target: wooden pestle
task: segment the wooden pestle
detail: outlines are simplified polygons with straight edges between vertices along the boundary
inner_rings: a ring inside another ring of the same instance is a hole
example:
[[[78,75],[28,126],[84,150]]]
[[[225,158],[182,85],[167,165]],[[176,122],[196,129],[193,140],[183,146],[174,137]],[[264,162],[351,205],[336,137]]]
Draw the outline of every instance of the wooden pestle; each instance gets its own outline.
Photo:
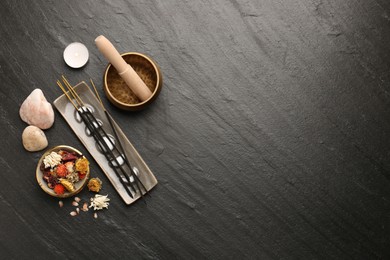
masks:
[[[116,69],[126,84],[141,101],[145,101],[151,97],[152,93],[143,81],[129,64],[123,59],[119,53],[108,39],[102,35],[100,35],[95,39],[95,43],[100,51],[106,58]]]

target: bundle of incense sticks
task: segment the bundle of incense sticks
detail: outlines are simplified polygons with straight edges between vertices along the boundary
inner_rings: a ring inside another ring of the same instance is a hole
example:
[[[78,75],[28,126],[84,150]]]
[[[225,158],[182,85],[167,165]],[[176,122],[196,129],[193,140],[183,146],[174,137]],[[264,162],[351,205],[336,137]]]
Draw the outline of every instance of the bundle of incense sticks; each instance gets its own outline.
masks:
[[[129,162],[124,151],[123,147],[118,138],[116,130],[112,122],[111,116],[108,113],[103,104],[92,80],[91,79],[91,84],[109,122],[119,146],[118,148],[95,117],[90,109],[89,110],[80,97],[66,78],[62,76],[63,85],[58,79],[57,84],[64,93],[70,102],[72,104],[88,130],[95,140],[100,150],[104,155],[113,170],[130,197],[134,198],[138,192],[141,197],[148,192],[147,190],[137,175],[139,170],[135,167],[132,167]]]

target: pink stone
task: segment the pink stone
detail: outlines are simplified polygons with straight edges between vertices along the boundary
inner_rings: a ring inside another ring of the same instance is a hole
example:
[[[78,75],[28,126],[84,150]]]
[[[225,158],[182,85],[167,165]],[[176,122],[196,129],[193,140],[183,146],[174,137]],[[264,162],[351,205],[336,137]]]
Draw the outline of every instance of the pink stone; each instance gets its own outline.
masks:
[[[33,125],[41,129],[48,129],[53,125],[54,121],[54,112],[52,107],[50,103],[46,99],[42,91],[37,88],[30,94],[22,104],[19,112],[21,119],[29,125]]]

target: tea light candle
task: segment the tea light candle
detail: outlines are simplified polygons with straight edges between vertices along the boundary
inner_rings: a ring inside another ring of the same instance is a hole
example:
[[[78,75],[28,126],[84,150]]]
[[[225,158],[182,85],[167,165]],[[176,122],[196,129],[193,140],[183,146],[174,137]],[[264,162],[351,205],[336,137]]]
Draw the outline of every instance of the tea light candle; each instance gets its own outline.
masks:
[[[84,66],[87,62],[89,58],[89,54],[88,50],[84,44],[77,42],[73,42],[66,47],[63,54],[63,57],[66,63],[69,67],[76,68],[80,68]]]

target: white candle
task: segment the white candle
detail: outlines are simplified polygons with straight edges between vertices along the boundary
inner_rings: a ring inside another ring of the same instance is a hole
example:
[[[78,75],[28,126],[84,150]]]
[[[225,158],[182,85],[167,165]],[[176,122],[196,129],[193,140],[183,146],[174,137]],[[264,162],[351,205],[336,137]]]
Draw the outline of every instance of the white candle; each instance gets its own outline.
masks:
[[[69,44],[65,49],[63,55],[63,57],[67,65],[73,68],[80,68],[84,66],[87,62],[89,58],[89,54],[88,50],[84,44],[77,42],[76,42]]]

